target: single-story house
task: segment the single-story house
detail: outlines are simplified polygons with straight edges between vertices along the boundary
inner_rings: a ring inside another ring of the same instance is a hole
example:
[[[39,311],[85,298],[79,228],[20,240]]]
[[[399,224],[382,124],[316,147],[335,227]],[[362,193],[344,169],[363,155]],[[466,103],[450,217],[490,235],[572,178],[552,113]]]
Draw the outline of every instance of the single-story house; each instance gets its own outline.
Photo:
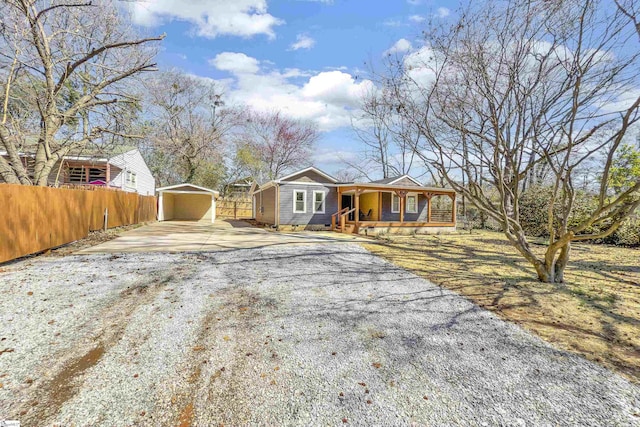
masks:
[[[163,187],[157,189],[158,195],[158,221],[173,220],[209,220],[214,223],[216,215],[216,200],[219,196],[219,192],[214,190],[191,184],[186,183]]]
[[[138,149],[130,147],[116,147],[105,151],[97,148],[85,149],[71,153],[63,157],[54,167],[48,181],[50,186],[79,185],[95,185],[118,189],[130,192],[136,192],[142,195],[155,195],[155,179]],[[34,161],[34,154],[20,153],[20,158],[29,173],[33,173]],[[7,156],[6,152],[0,150],[0,156]]]
[[[359,233],[376,234],[382,232],[406,232],[429,233],[445,231],[456,231],[456,192],[450,189],[424,186],[412,177],[405,175],[377,181],[358,183],[353,182],[345,183],[314,167],[310,167],[266,183],[255,190],[252,199],[255,218],[258,222],[278,227],[287,226],[310,228],[324,226],[345,233]]]

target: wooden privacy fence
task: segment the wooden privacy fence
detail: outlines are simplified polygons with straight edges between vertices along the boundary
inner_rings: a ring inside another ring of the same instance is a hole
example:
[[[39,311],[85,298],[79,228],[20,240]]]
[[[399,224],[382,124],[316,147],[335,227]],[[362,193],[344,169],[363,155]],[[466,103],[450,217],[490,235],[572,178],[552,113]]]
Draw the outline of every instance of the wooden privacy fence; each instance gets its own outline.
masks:
[[[55,188],[6,184],[0,184],[0,205],[2,209],[2,218],[0,222],[0,263],[78,240],[87,236],[90,231],[98,230],[104,227],[104,212],[108,210],[108,228],[156,220],[156,198],[152,196],[142,196],[137,194],[98,188],[92,190]]]
[[[218,199],[216,202],[216,217],[240,219],[247,219],[253,217],[251,200],[241,199]]]

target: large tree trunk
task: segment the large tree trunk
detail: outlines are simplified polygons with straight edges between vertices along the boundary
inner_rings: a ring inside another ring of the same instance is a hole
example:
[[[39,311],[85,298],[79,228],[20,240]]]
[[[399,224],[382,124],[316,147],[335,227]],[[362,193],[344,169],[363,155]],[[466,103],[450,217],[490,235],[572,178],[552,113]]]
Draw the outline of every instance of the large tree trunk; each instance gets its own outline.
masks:
[[[565,235],[560,241],[550,245],[547,249],[544,260],[539,259],[531,250],[524,234],[516,232],[512,234],[508,232],[506,235],[512,243],[524,257],[535,268],[539,281],[547,283],[562,283],[564,280],[564,271],[569,260],[571,244],[570,235]]]
[[[547,283],[564,283],[564,272],[569,260],[571,245],[571,241],[568,240],[560,245],[551,245],[549,246],[545,255],[545,261],[534,265],[540,281]]]

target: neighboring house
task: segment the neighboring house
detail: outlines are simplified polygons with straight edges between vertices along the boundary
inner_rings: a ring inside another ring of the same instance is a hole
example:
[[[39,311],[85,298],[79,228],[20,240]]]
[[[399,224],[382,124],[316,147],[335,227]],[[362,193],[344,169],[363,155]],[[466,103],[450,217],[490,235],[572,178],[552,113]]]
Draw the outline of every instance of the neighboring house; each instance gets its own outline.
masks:
[[[452,231],[456,228],[455,211],[455,191],[448,189],[422,186],[419,182],[407,175],[377,181],[362,183],[343,183],[326,173],[314,167],[309,167],[279,179],[271,181],[261,186],[253,192],[254,217],[259,222],[276,226],[326,226],[346,233],[415,232],[426,232]]]
[[[232,199],[245,199],[249,200],[251,196],[251,190],[254,185],[254,181],[252,177],[246,177],[230,183],[225,186],[224,191],[224,197]]]
[[[107,153],[103,152],[92,152],[85,150],[67,155],[55,165],[49,178],[49,185],[53,186],[68,185],[96,185],[119,189],[130,192],[136,192],[142,195],[155,195],[155,180],[141,154],[136,148],[126,147],[121,147]],[[33,155],[22,154],[21,158],[31,174],[33,170]],[[6,152],[0,151],[0,155],[6,156]]]

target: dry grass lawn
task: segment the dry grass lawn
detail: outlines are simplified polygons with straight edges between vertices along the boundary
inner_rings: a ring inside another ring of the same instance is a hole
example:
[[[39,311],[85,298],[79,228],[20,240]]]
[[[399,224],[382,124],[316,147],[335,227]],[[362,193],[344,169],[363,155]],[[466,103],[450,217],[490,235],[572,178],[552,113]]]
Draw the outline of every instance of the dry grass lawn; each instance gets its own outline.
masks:
[[[470,233],[430,236],[394,236],[364,246],[373,253],[380,255],[397,265],[409,269],[431,281],[465,296],[503,318],[517,323],[557,346],[576,353],[617,371],[636,383],[640,383],[640,250],[600,245],[577,244],[573,246],[570,263],[565,274],[565,284],[557,285],[537,282],[534,269],[522,258],[501,233],[482,231]],[[544,246],[539,245],[540,252],[544,252]]]

